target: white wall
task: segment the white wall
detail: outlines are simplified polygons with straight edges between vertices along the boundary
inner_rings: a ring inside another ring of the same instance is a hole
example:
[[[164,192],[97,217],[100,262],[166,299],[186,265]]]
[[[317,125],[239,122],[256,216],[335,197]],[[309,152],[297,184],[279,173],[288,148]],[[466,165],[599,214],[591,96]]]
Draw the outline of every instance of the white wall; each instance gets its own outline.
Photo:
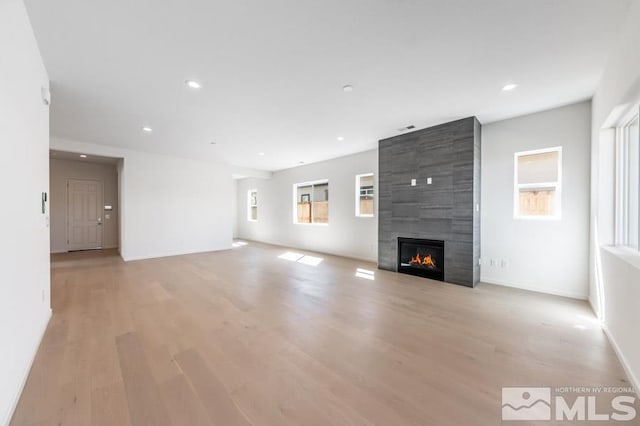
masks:
[[[270,179],[242,179],[238,181],[238,236],[241,238],[373,261],[377,261],[377,212],[374,218],[355,217],[355,175],[371,172],[375,173],[374,191],[378,189],[377,181],[378,159],[377,149],[327,161],[275,172]],[[329,179],[329,225],[302,225],[293,223],[293,184],[318,180]],[[258,189],[258,222],[247,222],[247,192],[251,189]]]
[[[640,103],[640,48],[640,1],[635,1],[630,8],[617,45],[613,48],[603,75],[593,99],[592,122],[591,222],[590,283],[590,302],[603,323],[605,329],[636,388],[640,389],[640,342],[637,327],[640,322],[640,256],[637,252],[630,256],[622,250],[606,247],[614,242],[614,133],[611,127],[615,125],[617,119],[632,107]]]
[[[118,248],[119,229],[118,222],[118,179],[116,165],[100,164],[82,161],[50,159],[50,205],[51,227],[51,252],[56,253],[68,251],[67,236],[67,179],[82,179],[97,180],[103,183],[103,204],[113,206],[113,211],[109,212],[109,219],[104,215],[102,228],[103,236],[102,242],[104,248]]]
[[[41,101],[41,87],[48,87],[48,78],[22,0],[2,0],[0,4],[0,122],[0,193],[3,197],[0,212],[0,234],[2,241],[0,248],[0,267],[2,279],[0,289],[0,425],[8,424],[51,313],[49,294],[50,283],[49,268],[49,230],[47,226],[48,211],[43,214],[41,210],[41,192],[48,192],[48,149],[49,109]]]
[[[551,110],[484,125],[482,129],[482,185],[481,234],[482,256],[481,281],[583,299],[588,298],[589,171],[591,106],[588,101]],[[514,153],[562,145],[562,216],[560,220],[516,220],[513,216],[514,188]],[[491,266],[491,259],[496,260],[496,266]],[[502,267],[502,260],[506,261],[506,266]]]
[[[227,249],[231,246],[233,222],[233,184],[231,168],[225,165],[128,150],[106,146],[52,138],[51,148],[58,150],[120,158],[124,158],[120,172],[121,222],[120,253],[125,260],[131,260]]]

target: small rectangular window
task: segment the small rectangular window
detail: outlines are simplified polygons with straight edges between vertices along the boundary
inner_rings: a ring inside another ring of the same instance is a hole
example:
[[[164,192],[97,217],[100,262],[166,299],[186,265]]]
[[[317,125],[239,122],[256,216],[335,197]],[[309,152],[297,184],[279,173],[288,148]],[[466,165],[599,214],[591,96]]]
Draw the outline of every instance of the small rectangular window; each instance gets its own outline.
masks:
[[[634,108],[634,113],[626,118],[617,129],[616,136],[616,233],[617,244],[639,250],[640,220],[639,214],[640,206],[640,139],[638,110]]]
[[[374,174],[372,173],[356,175],[356,216],[361,217],[374,217]]]
[[[547,149],[515,153],[514,216],[517,218],[537,218],[558,219],[561,215],[561,177],[562,147],[556,147]]]
[[[248,208],[247,217],[248,221],[258,221],[258,209],[257,190],[248,190]]]
[[[294,185],[294,223],[301,224],[326,224],[329,220],[329,184],[327,180],[314,182],[297,184]]]

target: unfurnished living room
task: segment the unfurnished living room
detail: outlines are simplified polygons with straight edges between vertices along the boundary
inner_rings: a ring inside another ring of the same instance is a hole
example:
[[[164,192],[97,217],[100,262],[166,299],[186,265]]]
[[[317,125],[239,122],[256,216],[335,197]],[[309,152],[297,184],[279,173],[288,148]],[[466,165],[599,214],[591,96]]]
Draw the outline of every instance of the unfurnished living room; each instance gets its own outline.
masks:
[[[0,164],[2,205],[0,209],[0,425],[22,426],[255,425],[503,425],[640,424],[640,184],[640,0],[210,0],[154,1],[0,0]]]

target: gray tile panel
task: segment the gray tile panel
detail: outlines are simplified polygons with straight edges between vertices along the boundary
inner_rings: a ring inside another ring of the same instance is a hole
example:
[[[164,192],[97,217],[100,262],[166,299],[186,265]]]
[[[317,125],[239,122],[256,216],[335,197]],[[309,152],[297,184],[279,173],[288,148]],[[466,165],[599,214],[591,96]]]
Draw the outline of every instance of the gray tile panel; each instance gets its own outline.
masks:
[[[445,281],[472,287],[480,280],[480,212],[475,208],[480,202],[480,163],[481,125],[474,116],[379,141],[379,268],[395,271],[397,267],[397,237],[404,237],[445,240]],[[411,179],[416,179],[416,186],[410,186]],[[427,185],[427,178],[432,178],[432,184]]]

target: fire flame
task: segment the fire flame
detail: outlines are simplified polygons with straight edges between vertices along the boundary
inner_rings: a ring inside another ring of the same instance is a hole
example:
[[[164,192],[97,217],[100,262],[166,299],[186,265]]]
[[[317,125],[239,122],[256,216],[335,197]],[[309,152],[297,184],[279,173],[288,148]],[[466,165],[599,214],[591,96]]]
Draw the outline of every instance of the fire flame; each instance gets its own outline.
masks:
[[[435,268],[436,266],[435,262],[432,258],[431,254],[428,255],[423,258],[420,257],[419,253],[417,253],[415,257],[412,257],[410,264],[422,265],[428,267]]]

